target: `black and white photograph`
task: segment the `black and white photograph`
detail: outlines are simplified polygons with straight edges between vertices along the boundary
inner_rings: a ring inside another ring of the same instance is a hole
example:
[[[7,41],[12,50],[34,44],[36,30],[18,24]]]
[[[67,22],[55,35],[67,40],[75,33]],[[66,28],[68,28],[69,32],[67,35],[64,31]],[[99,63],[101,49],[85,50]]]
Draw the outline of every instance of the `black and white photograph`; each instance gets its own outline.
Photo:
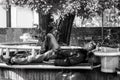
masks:
[[[120,0],[0,0],[0,80],[120,80]]]

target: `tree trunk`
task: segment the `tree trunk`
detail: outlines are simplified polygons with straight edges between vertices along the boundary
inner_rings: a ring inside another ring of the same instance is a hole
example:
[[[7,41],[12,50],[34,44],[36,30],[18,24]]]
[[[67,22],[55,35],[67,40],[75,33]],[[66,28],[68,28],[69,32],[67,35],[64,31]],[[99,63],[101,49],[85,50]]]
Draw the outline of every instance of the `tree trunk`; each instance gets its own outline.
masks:
[[[50,23],[50,19],[51,21],[50,16],[50,14],[44,15],[40,13],[39,14],[39,27],[41,27],[44,31],[48,32],[48,26]]]
[[[70,15],[66,15],[63,21],[62,19],[61,22],[59,26],[60,30],[59,28],[60,33],[58,42],[60,43],[64,43],[68,45],[69,45],[71,32],[72,27],[74,18],[76,16],[73,14],[68,14]],[[47,15],[39,14],[39,27],[40,27],[44,30],[47,32],[45,33],[49,32],[49,25],[52,21],[51,22],[50,14]]]
[[[58,42],[60,43],[64,43],[68,45],[69,45],[71,32],[72,27],[75,15],[76,14],[68,14],[70,15],[66,15],[64,19],[65,20],[62,20],[59,27],[60,27],[60,31],[59,40]]]

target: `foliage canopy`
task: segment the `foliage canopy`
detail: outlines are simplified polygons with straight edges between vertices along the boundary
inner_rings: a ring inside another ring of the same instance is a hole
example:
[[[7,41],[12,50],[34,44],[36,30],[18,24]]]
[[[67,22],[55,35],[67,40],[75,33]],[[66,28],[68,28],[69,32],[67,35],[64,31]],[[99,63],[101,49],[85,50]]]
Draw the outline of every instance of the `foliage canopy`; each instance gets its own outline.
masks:
[[[85,17],[85,18],[90,16],[91,14],[98,13],[100,16],[101,14],[105,9],[112,8],[113,6],[119,9],[120,1],[118,0],[3,0],[3,3],[7,5],[12,5],[24,7],[28,6],[29,7],[33,10],[37,10],[35,11],[40,12],[44,14],[52,13],[56,13],[61,15],[63,16],[70,13],[74,13],[81,16]]]

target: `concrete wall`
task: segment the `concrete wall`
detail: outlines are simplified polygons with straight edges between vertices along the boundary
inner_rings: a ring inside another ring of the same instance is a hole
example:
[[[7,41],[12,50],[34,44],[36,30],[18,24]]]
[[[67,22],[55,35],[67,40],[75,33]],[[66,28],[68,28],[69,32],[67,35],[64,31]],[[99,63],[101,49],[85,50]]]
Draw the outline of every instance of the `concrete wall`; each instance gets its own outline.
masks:
[[[102,37],[102,33],[101,29],[102,31],[101,27],[97,27],[89,28],[86,27],[82,28],[73,28],[72,30],[71,37],[70,41],[71,45],[75,45],[80,46],[85,45],[83,44],[92,40],[97,41],[95,42],[100,41],[101,41]],[[0,43],[3,42],[19,42],[23,41],[18,38],[24,33],[33,31],[34,33],[34,28],[0,28]],[[104,36],[108,35],[107,34],[107,29],[112,29],[112,34],[117,33],[119,38],[118,41],[119,39],[119,43],[120,41],[120,27],[112,27],[110,28],[104,28]]]
[[[26,32],[29,32],[33,29],[31,28],[0,28],[0,43],[5,42],[19,42],[23,41],[18,38],[22,35],[22,34]]]

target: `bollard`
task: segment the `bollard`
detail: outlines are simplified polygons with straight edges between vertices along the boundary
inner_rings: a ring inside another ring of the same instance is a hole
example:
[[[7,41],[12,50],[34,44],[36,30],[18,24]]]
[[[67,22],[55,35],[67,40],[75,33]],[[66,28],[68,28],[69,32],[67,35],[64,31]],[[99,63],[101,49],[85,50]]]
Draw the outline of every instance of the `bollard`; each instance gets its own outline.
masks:
[[[6,58],[7,58],[11,57],[9,55],[10,53],[8,48],[6,48]]]
[[[3,48],[0,48],[0,56],[3,55]]]

